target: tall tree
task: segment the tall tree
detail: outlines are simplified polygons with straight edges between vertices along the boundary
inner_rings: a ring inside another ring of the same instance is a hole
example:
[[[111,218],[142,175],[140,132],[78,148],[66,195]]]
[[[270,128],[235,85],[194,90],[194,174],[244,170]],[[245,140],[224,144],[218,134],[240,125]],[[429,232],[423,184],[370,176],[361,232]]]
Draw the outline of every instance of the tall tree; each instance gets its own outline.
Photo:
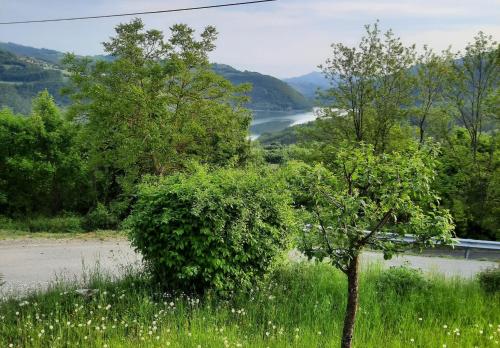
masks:
[[[70,111],[73,119],[84,124],[85,139],[87,143],[90,162],[101,185],[102,199],[107,203],[121,193],[129,194],[142,175],[146,174],[165,175],[183,168],[185,161],[193,160],[216,165],[246,159],[249,145],[247,138],[250,119],[249,111],[241,107],[245,99],[242,94],[248,86],[237,87],[211,71],[207,54],[215,49],[216,29],[208,26],[201,34],[199,40],[195,38],[194,30],[185,25],[174,25],[167,40],[159,30],[146,30],[140,18],[129,23],[116,26],[116,36],[104,44],[105,51],[115,59],[110,62],[99,61],[95,63],[70,55],[65,58],[66,67],[70,72],[73,85],[69,92],[75,102]]]
[[[332,55],[321,68],[334,87],[328,92],[333,102],[326,111],[326,116],[334,120],[339,131],[339,137],[358,142],[363,141],[373,143],[377,151],[383,151],[387,148],[392,128],[407,114],[407,107],[411,101],[411,89],[410,68],[415,60],[415,51],[414,46],[405,46],[397,36],[390,30],[382,34],[377,23],[365,26],[366,33],[357,47],[349,47],[341,43],[332,44]]]
[[[475,37],[473,42],[468,44],[462,57],[458,53],[449,77],[448,86],[448,99],[450,103],[454,108],[457,120],[466,128],[470,136],[470,147],[475,161],[478,148],[479,140],[483,131],[484,124],[488,115],[488,110],[487,103],[498,88],[500,81],[500,47],[497,42],[483,32],[479,32]]]
[[[445,78],[451,66],[451,54],[449,50],[445,51],[440,56],[426,46],[424,46],[423,52],[418,56],[414,81],[414,92],[415,103],[412,114],[416,117],[419,135],[418,136],[420,145],[424,143],[430,121],[443,115],[442,108],[443,110],[444,89],[446,85]]]

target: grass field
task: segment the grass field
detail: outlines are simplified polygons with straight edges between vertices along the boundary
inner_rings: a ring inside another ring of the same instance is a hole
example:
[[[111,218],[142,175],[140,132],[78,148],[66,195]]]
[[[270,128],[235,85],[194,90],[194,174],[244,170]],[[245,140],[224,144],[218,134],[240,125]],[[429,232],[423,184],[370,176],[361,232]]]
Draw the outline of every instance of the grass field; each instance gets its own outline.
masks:
[[[207,295],[201,298],[191,298],[182,295],[174,296],[153,291],[143,276],[131,275],[119,280],[93,275],[86,286],[99,290],[94,296],[86,297],[76,294],[74,288],[57,284],[47,293],[33,295],[23,300],[10,299],[0,302],[0,347],[267,347],[335,347],[339,345],[345,301],[344,297],[345,281],[344,276],[327,265],[297,264],[280,267],[266,280],[251,291],[233,294],[230,299]],[[436,276],[430,279],[424,290],[414,291],[402,296],[391,290],[379,292],[376,285],[382,271],[374,267],[363,273],[361,281],[361,299],[354,343],[358,347],[500,347],[500,294],[485,294],[475,280],[445,280]]]

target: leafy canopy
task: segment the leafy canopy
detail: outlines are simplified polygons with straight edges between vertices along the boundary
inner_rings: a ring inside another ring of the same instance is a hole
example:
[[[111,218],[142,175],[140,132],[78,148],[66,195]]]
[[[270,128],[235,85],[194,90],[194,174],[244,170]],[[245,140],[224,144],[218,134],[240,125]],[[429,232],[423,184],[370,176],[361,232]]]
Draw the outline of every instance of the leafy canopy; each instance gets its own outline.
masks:
[[[247,86],[236,87],[210,69],[208,54],[215,49],[216,29],[208,26],[196,40],[194,30],[183,24],[172,25],[168,39],[159,30],[146,30],[140,18],[129,23],[117,25],[116,36],[104,44],[105,51],[116,59],[109,62],[103,61],[93,62],[70,55],[66,57],[65,64],[71,75],[72,87],[67,91],[75,101],[70,110],[73,119],[84,124],[84,138],[87,145],[90,163],[101,183],[104,202],[123,192],[130,193],[143,174],[167,175],[184,168],[187,160],[194,160],[210,164],[221,165],[246,159],[249,145],[246,139],[251,118],[248,110],[241,107],[246,98],[240,96]]]
[[[358,146],[347,146],[338,151],[335,162],[329,167],[321,165],[310,166],[302,163],[292,163],[288,169],[291,177],[290,182],[295,194],[295,203],[302,208],[305,220],[310,224],[300,235],[298,247],[310,257],[322,258],[329,257],[334,265],[346,272],[350,263],[365,246],[382,251],[387,258],[409,245],[403,237],[409,234],[415,237],[415,245],[428,246],[441,242],[450,242],[453,226],[450,214],[445,210],[439,208],[438,199],[430,187],[435,175],[435,155],[432,149],[424,151],[413,148],[400,152],[376,154],[372,145],[362,144]]]
[[[12,114],[8,109],[0,110],[0,211],[10,214],[54,214],[64,210],[78,211],[89,204],[90,194],[88,175],[84,161],[79,152],[76,136],[76,129],[60,115],[59,111],[48,91],[40,93],[33,103],[33,114],[28,117]]]

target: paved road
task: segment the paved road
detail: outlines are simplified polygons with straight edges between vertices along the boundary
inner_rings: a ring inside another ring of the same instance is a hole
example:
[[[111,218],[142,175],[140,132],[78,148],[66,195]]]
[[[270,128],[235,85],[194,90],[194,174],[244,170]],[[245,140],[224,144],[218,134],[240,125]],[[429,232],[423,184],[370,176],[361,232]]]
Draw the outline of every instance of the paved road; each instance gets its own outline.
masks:
[[[0,297],[9,294],[22,294],[31,289],[44,289],[52,282],[56,280],[74,281],[73,280],[81,281],[85,275],[97,269],[107,274],[118,275],[123,272],[125,267],[139,263],[140,258],[131,248],[129,243],[125,240],[52,240],[48,239],[32,240],[22,240],[0,241],[0,273],[5,283],[0,289]]]
[[[98,266],[101,271],[114,275],[119,275],[127,265],[140,265],[140,258],[131,248],[127,240],[29,240],[0,241],[0,274],[3,274],[5,283],[0,289],[0,297],[9,294],[22,294],[31,289],[43,289],[56,279],[69,280],[82,280],[84,274]],[[385,262],[381,254],[372,252],[365,252],[362,259],[363,267],[379,262],[384,267],[406,264],[412,267],[420,268],[424,271],[440,273],[449,277],[456,276],[468,278],[473,276],[483,269],[496,266],[497,262],[417,256],[400,256]],[[297,252],[291,252],[291,259],[300,259],[301,255]]]

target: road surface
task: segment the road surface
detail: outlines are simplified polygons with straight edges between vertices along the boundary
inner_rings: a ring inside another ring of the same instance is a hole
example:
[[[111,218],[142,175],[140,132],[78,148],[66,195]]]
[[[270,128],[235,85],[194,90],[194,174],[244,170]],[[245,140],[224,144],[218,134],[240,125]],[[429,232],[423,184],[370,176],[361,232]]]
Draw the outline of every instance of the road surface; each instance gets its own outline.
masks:
[[[46,289],[51,282],[58,280],[67,281],[81,281],[84,276],[99,269],[103,273],[114,275],[118,275],[123,272],[125,267],[140,263],[140,258],[133,250],[127,240],[123,239],[110,240],[50,239],[31,239],[27,240],[21,239],[0,241],[0,273],[3,277],[4,285],[0,287],[0,297],[9,294],[23,294],[32,289]]]
[[[0,273],[4,278],[5,284],[0,287],[0,297],[8,295],[21,295],[32,289],[45,289],[52,282],[58,280],[75,281],[81,281],[84,275],[97,268],[104,273],[118,276],[128,266],[139,266],[141,257],[133,251],[128,241],[123,239],[103,240],[81,240],[77,239],[59,240],[43,239],[37,240],[27,239],[0,241]],[[407,264],[411,267],[419,268],[426,272],[440,273],[448,277],[459,277],[470,278],[482,270],[491,267],[498,266],[498,262],[405,255],[396,257],[389,261],[384,261],[381,253],[365,252],[362,256],[362,266],[366,267],[371,264],[378,263],[385,267]],[[293,250],[289,256],[295,260],[302,259],[301,254]]]

